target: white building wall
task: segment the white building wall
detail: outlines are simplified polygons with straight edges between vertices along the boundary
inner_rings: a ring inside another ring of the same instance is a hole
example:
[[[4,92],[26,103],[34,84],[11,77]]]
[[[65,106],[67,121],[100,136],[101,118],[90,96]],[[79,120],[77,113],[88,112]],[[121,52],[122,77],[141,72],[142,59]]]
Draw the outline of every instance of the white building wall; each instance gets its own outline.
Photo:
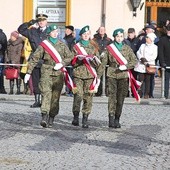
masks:
[[[0,5],[0,30],[1,28],[9,39],[9,37],[11,32],[16,31],[18,27],[23,21],[23,0],[0,0],[4,2],[1,2]]]
[[[133,27],[135,28],[137,33],[143,28],[144,24],[144,9],[145,4],[143,7],[141,11],[138,7],[137,12],[137,17],[133,17],[132,6],[131,8],[130,0],[106,0],[106,21],[105,21],[107,33],[109,37],[112,37],[113,30],[117,28],[121,27],[125,29],[126,32],[129,27]],[[89,0],[91,1],[83,0],[72,0],[70,10],[71,8],[71,17],[70,15],[71,21],[70,25],[71,24],[75,26],[75,28],[81,28],[86,25],[90,25],[90,28],[92,32],[92,35],[96,33],[96,31],[101,24],[102,1],[103,0]],[[23,21],[23,0],[12,0],[14,1],[8,0],[4,0],[2,4],[1,2],[0,9],[0,28],[3,29],[9,39],[9,37],[10,33],[18,28],[18,27]],[[36,8],[36,6],[34,3],[34,8]],[[143,3],[146,0],[142,0]]]
[[[79,28],[80,29],[85,26],[88,25],[89,25],[93,35],[101,24],[101,8],[102,0],[88,0],[90,1],[84,0],[72,0],[71,3],[71,23],[75,28]]]
[[[144,26],[144,5],[141,11],[138,7],[137,12],[137,17],[133,17],[132,7],[130,3],[130,0],[106,0],[106,19],[105,24],[107,33],[110,38],[112,38],[112,34],[114,30],[121,27],[122,28],[123,28],[126,32],[129,27],[133,27],[136,29],[136,33],[138,33]],[[81,28],[86,25],[90,25],[91,31],[92,31],[92,35],[96,33],[96,31],[101,24],[101,12],[102,0],[91,0],[87,2],[88,1],[82,0],[72,0],[71,3],[72,3],[71,10],[71,24],[78,28]],[[142,0],[141,3],[145,1],[143,0]]]

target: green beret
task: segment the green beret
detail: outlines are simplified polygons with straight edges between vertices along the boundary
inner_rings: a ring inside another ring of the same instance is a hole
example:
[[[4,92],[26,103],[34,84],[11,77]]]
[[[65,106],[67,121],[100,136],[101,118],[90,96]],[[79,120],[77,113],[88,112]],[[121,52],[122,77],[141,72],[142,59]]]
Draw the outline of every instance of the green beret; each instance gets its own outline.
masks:
[[[47,29],[47,34],[51,34],[49,33],[52,32],[54,30],[58,29],[58,26],[55,24],[51,24]]]
[[[81,35],[86,32],[89,31],[89,26],[88,25],[84,27],[80,30],[79,35]]]
[[[116,36],[120,33],[124,33],[124,30],[121,28],[114,30],[113,35],[114,38]]]

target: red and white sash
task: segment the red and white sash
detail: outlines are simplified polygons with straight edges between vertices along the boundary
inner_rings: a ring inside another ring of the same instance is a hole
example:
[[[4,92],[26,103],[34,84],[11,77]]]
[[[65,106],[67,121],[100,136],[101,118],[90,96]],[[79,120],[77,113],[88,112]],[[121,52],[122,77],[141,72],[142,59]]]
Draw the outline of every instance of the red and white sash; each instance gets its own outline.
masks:
[[[50,55],[53,60],[57,63],[61,63],[62,61],[62,59],[60,55],[54,47],[46,40],[42,41],[40,44]],[[67,71],[65,67],[62,67],[60,70],[64,73],[65,81],[66,84],[69,89],[72,90],[75,88],[75,85],[72,80]]]
[[[126,59],[124,57],[116,47],[113,43],[109,45],[108,44],[107,48],[112,55],[117,61],[120,65],[126,65],[128,63]],[[129,84],[131,88],[131,90],[133,94],[137,101],[140,101],[140,97],[137,91],[138,87],[139,89],[141,85],[141,82],[137,81],[134,77],[130,70],[128,70]]]
[[[79,43],[78,43],[74,45],[74,47],[76,50],[78,54],[74,58],[72,61],[72,65],[74,65],[76,63],[78,59],[78,55],[82,55],[87,56],[81,61],[83,61],[86,67],[90,72],[93,76],[94,78],[92,83],[89,88],[90,92],[96,92],[97,89],[99,85],[99,82],[98,82],[96,70],[92,67],[89,60],[90,60],[90,58],[94,57],[89,55],[88,55],[86,51],[83,47],[81,47]]]

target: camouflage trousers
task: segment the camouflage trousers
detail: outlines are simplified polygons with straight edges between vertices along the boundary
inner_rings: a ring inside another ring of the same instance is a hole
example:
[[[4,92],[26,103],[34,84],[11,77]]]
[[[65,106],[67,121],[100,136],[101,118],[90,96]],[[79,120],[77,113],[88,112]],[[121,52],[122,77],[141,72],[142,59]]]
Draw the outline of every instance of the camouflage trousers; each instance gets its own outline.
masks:
[[[119,117],[121,116],[124,100],[127,95],[128,91],[128,87],[129,87],[128,83],[128,79],[127,78],[123,79],[108,78],[108,108],[109,115]]]
[[[75,94],[74,95],[73,107],[72,109],[73,113],[78,112],[80,112],[81,108],[81,102],[83,101],[82,109],[82,113],[87,115],[91,113],[92,107],[92,103],[94,94],[93,93],[89,93],[89,88],[93,80],[94,79],[86,79],[74,78],[74,82],[76,85],[77,89],[77,93]]]
[[[59,110],[59,101],[60,97],[64,82],[64,78],[62,73],[61,75],[57,76],[58,77],[50,76],[41,78],[39,85],[40,91],[41,91],[42,99],[41,109],[41,113],[48,114],[52,117],[54,117],[58,114]]]

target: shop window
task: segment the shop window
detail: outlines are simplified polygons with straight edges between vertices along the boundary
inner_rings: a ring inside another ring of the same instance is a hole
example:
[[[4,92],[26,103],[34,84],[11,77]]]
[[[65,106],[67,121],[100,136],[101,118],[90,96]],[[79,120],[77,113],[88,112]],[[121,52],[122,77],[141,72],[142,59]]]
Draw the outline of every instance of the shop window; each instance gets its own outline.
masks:
[[[58,25],[59,29],[59,39],[62,39],[64,37],[65,33],[66,17],[66,0],[37,0],[37,12],[35,13],[43,13],[47,15],[48,15],[48,22],[49,24],[54,23],[56,23]]]

